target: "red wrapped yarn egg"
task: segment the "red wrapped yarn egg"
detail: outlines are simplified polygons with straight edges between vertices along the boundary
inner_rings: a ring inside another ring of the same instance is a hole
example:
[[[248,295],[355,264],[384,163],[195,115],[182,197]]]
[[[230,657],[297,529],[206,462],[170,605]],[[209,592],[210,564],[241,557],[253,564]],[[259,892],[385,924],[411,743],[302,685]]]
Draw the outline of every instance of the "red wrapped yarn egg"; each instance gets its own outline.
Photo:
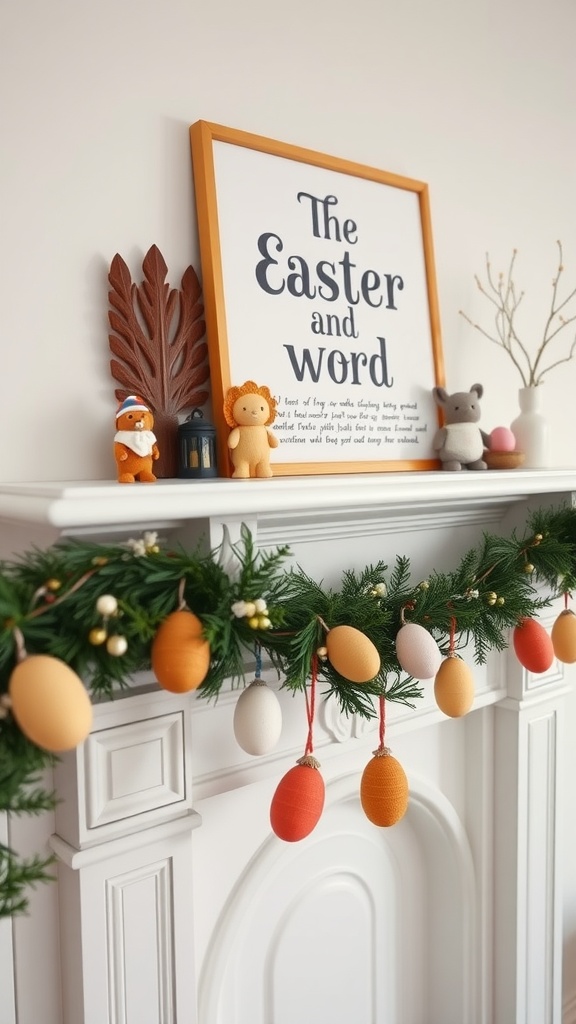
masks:
[[[286,773],[280,781],[272,799],[270,810],[270,821],[273,832],[281,839],[287,842],[297,842],[308,836],[316,826],[323,811],[325,795],[325,784],[319,769],[319,764],[312,755],[301,758],[297,764]]]
[[[513,630],[513,644],[516,655],[521,665],[529,671],[536,674],[546,672],[551,666],[554,660],[554,647],[550,636],[541,624],[536,620],[524,617]]]

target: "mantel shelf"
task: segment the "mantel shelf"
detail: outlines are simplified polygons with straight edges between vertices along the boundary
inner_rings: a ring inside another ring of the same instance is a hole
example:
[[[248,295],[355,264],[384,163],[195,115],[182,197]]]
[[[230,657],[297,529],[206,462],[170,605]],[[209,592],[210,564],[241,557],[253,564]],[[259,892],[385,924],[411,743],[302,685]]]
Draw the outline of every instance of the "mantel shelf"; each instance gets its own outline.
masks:
[[[121,485],[114,481],[50,482],[0,484],[0,522],[43,524],[61,529],[161,522],[177,522],[214,517],[273,515],[280,513],[320,513],[327,510],[425,509],[437,506],[511,504],[538,495],[563,495],[576,490],[576,469],[513,471],[397,473],[323,476],[281,477],[268,480],[202,480],[194,481],[164,480],[152,485]]]

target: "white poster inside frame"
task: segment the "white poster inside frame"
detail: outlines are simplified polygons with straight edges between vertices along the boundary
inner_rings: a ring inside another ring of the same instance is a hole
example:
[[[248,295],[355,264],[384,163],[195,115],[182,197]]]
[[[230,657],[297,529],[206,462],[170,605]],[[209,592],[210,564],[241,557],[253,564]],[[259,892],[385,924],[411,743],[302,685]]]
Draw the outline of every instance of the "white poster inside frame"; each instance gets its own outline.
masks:
[[[279,142],[201,121],[190,128],[211,370],[213,409],[218,433],[220,475],[231,475],[226,445],[228,430],[222,412],[227,390],[249,380],[268,387],[278,404],[272,429],[280,444],[270,453],[274,475],[430,469],[439,467],[431,444],[440,420],[431,389],[444,381],[427,185],[421,182]]]

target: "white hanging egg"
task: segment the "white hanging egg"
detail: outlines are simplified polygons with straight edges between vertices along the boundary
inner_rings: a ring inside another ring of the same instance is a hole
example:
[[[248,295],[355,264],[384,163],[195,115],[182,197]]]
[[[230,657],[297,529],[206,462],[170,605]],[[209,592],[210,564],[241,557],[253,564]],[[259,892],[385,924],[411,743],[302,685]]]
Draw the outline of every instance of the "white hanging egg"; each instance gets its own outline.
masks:
[[[442,659],[441,652],[431,634],[423,627],[416,623],[406,623],[400,629],[396,637],[396,655],[401,668],[409,675],[419,680],[434,678],[440,666]]]
[[[280,703],[274,691],[261,679],[255,679],[239,696],[234,713],[233,725],[235,737],[240,747],[249,754],[259,756],[270,752],[277,745],[282,729],[282,715]]]

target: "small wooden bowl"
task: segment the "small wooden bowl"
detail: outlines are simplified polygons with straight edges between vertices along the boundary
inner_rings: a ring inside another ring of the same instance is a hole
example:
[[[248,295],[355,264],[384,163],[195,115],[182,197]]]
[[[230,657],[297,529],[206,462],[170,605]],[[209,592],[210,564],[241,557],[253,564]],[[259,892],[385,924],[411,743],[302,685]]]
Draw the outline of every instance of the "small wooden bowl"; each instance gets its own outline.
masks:
[[[525,453],[520,451],[505,452],[485,450],[483,454],[483,458],[489,469],[500,470],[508,470],[517,468],[522,465],[525,459]]]

